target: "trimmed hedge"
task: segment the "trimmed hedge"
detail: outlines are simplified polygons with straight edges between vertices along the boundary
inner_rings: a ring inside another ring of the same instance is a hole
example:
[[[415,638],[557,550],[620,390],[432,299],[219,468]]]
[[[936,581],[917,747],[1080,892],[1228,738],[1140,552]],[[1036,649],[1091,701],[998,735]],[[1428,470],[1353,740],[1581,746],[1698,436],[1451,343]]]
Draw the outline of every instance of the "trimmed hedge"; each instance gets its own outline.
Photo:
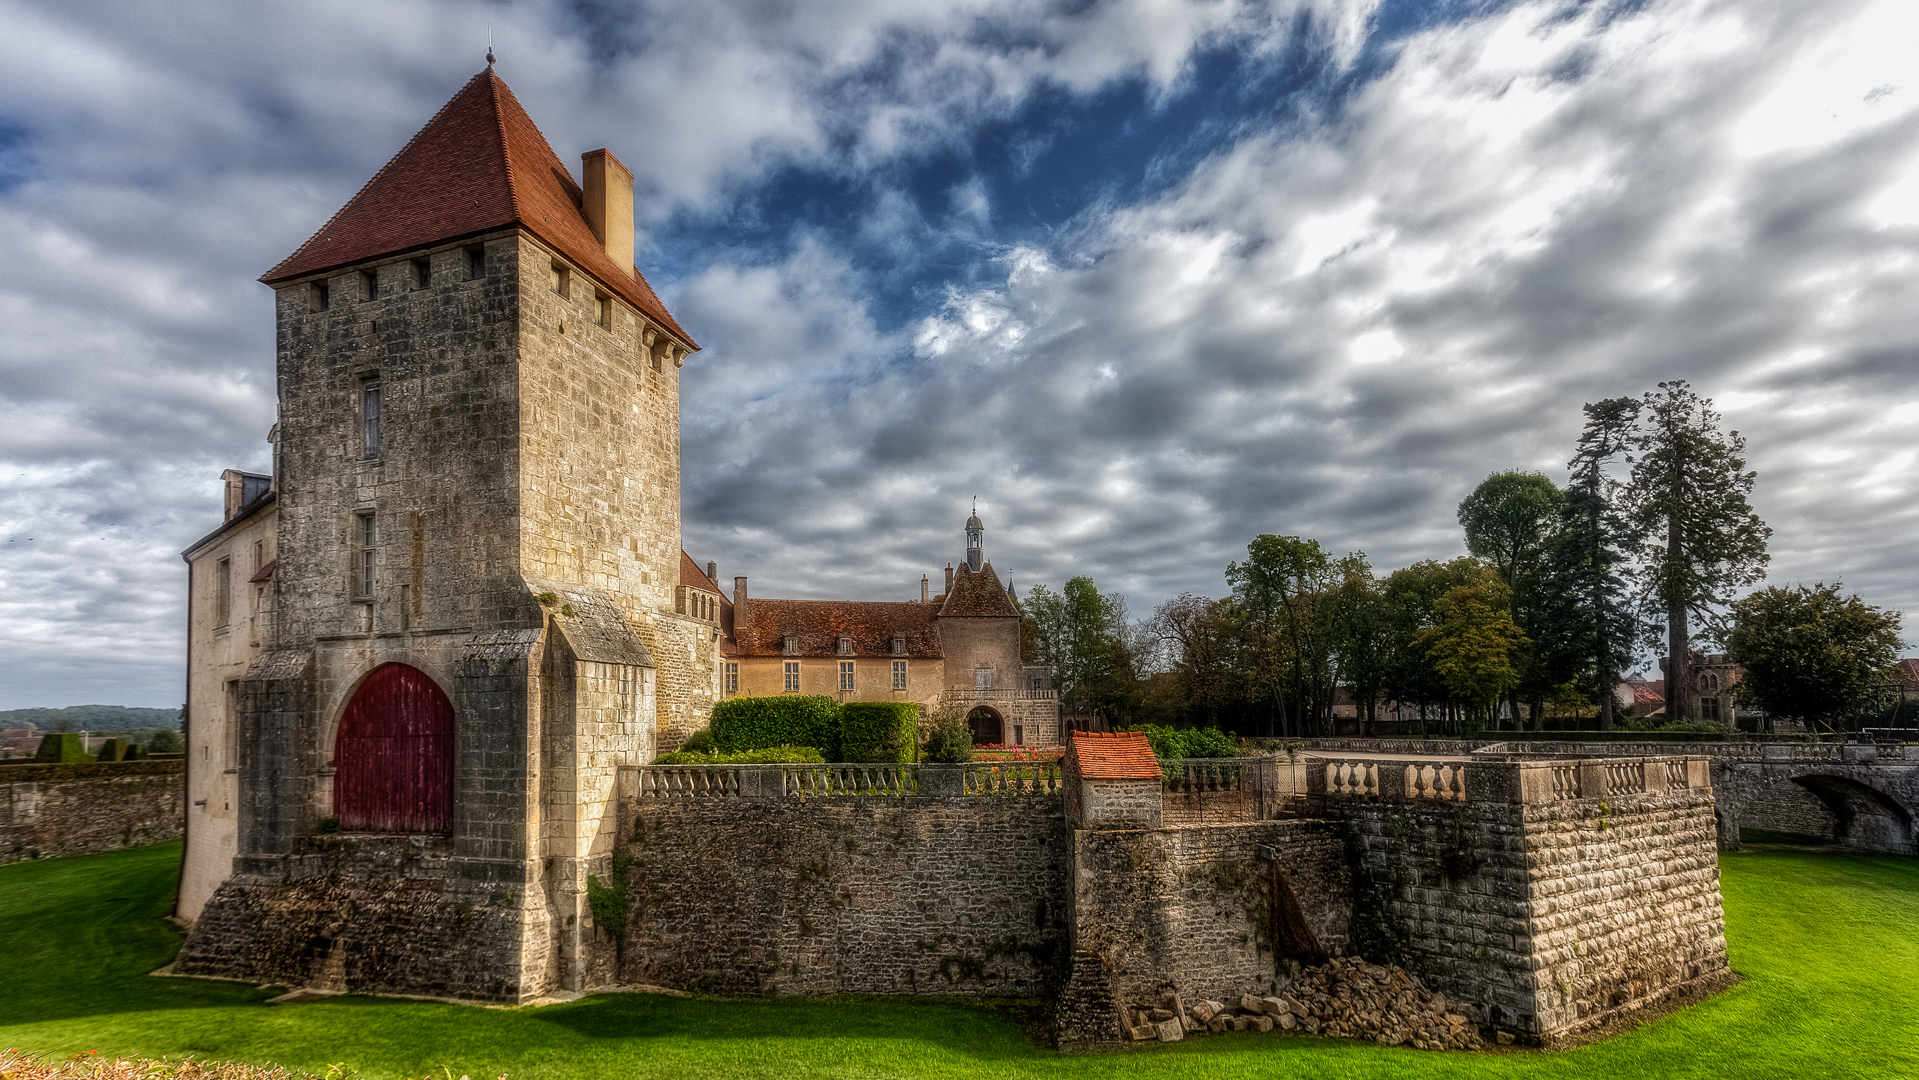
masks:
[[[43,737],[33,760],[37,763],[79,763],[94,761],[85,749],[83,740],[77,733],[48,733]]]
[[[1144,732],[1156,756],[1162,763],[1189,758],[1226,758],[1240,756],[1243,752],[1231,735],[1217,728],[1177,728],[1148,724],[1136,730]]]
[[[724,754],[782,746],[807,746],[817,748],[827,761],[839,761],[839,737],[840,705],[830,697],[820,696],[782,695],[732,698],[715,704],[710,725],[714,747]]]
[[[729,754],[692,751],[678,751],[660,755],[654,763],[660,765],[708,765],[794,763],[824,763],[825,759],[816,748],[800,746],[780,746]]]
[[[841,707],[841,761],[855,763],[909,763],[914,760],[918,741],[919,710],[915,704],[894,702],[849,702]]]

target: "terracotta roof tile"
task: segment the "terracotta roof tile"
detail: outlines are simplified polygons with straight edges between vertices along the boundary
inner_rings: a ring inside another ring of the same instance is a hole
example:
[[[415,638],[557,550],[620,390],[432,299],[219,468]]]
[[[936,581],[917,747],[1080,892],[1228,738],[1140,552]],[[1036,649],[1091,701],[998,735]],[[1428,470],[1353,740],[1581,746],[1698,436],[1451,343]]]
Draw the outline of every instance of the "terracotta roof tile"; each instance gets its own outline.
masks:
[[[637,268],[616,266],[594,235],[581,210],[582,190],[503,81],[490,68],[473,77],[320,231],[260,280],[272,284],[400,252],[516,225],[527,230],[694,350],[699,347],[676,322]]]
[[[1159,779],[1162,775],[1160,766],[1145,735],[1136,731],[1109,734],[1074,731],[1068,758],[1082,777],[1094,779]]]
[[[707,576],[694,560],[683,550],[679,573],[679,584],[712,592],[721,596],[723,603],[730,603],[715,582]]]
[[[277,567],[277,559],[265,564],[248,579],[250,583],[267,581],[271,579]]]
[[[860,602],[792,600],[750,598],[744,603],[744,619],[735,611],[731,656],[783,656],[786,634],[796,634],[799,657],[837,657],[841,635],[851,636],[854,657],[893,657],[893,637],[904,634],[907,658],[933,659],[943,657],[933,606],[911,602]]]
[[[1017,618],[1018,614],[990,563],[986,563],[980,572],[976,573],[963,563],[955,573],[953,585],[939,611],[939,617],[1000,617]]]

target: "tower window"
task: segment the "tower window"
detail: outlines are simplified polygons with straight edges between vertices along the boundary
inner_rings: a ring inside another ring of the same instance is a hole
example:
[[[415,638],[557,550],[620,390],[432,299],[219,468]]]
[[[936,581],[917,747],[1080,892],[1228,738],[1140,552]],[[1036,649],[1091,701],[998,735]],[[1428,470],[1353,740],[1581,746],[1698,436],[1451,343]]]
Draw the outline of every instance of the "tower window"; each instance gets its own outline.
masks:
[[[556,263],[551,266],[551,287],[553,292],[564,298],[568,295],[569,276],[568,271],[564,266]]]
[[[907,660],[894,660],[892,664],[892,690],[901,691],[908,689],[908,675]]]
[[[783,664],[784,691],[788,693],[797,693],[800,688],[800,664],[796,661],[788,661]]]
[[[325,283],[317,282],[311,286],[312,310],[318,312],[323,312],[330,309],[330,292],[328,287]]]
[[[609,297],[604,293],[595,295],[595,319],[602,328],[612,329],[612,320],[611,315],[613,306]]]
[[[381,449],[381,387],[379,381],[367,381],[362,388],[363,424],[363,458],[379,457]]]
[[[467,265],[468,279],[478,279],[486,277],[486,267],[484,249],[476,246],[465,249]]]
[[[373,300],[378,298],[378,278],[376,272],[364,272],[359,273],[364,299]]]
[[[414,289],[423,289],[429,287],[431,283],[431,263],[429,259],[419,259],[411,261],[409,273],[409,284]]]
[[[231,558],[223,558],[218,561],[216,576],[217,593],[216,604],[217,626],[227,626],[231,620],[232,576]]]
[[[840,661],[839,666],[839,691],[850,691],[854,689],[854,678],[855,674],[853,661]]]
[[[355,556],[355,584],[357,594],[361,597],[372,597],[377,583],[376,572],[376,554],[378,535],[376,517],[372,512],[357,515],[357,544]]]

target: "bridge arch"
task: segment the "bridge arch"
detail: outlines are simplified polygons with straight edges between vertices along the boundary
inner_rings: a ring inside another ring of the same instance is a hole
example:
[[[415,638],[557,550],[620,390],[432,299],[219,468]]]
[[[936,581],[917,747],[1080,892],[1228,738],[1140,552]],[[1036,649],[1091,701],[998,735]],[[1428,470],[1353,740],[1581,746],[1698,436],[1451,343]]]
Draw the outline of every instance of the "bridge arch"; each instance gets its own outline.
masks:
[[[1835,838],[1842,845],[1879,850],[1913,850],[1915,837],[1913,814],[1893,797],[1851,777],[1826,773],[1806,773],[1792,778],[1791,782],[1815,796],[1833,814]]]

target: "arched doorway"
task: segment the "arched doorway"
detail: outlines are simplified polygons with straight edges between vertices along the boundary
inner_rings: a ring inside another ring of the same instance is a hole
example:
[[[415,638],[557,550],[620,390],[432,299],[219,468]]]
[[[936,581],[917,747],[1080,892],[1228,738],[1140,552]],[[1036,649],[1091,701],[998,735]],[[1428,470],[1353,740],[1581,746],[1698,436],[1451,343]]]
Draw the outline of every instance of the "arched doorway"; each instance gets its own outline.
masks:
[[[975,745],[997,745],[1005,743],[1004,730],[1001,715],[994,709],[989,706],[980,705],[971,710],[968,715],[968,721],[972,731],[972,740]]]
[[[376,669],[356,691],[340,722],[334,757],[334,812],[343,829],[355,831],[410,832],[446,832],[452,829],[453,711],[450,701],[430,677],[415,667],[394,663]]]

